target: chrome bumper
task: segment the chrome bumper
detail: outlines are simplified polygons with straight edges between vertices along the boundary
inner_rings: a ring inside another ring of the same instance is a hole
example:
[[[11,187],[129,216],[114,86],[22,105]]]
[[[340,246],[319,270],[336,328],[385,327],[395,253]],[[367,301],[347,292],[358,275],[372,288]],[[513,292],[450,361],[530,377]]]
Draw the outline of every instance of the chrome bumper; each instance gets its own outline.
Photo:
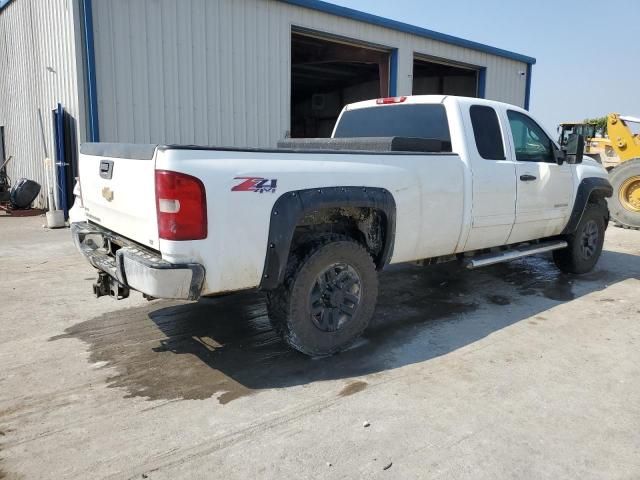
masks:
[[[130,241],[122,238],[107,230],[92,224],[83,222],[71,224],[71,230],[74,242],[78,249],[96,269],[107,274],[123,286],[156,298],[195,300],[199,298],[202,288],[205,271],[203,266],[195,263],[181,264],[172,264],[162,259],[159,254],[142,248]],[[115,244],[118,248],[112,248]]]

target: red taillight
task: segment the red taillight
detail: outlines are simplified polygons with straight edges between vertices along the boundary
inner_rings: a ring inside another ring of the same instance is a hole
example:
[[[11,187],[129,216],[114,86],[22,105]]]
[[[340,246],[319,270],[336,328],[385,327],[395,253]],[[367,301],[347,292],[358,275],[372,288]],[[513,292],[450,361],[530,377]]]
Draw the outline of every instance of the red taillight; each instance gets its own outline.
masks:
[[[172,171],[157,170],[155,176],[157,216],[159,237],[166,240],[199,240],[207,237],[207,220],[206,197],[204,185],[200,180],[192,176]]]
[[[407,98],[406,96],[397,96],[395,97],[391,97],[381,98],[377,99],[376,103],[380,105],[393,104],[401,103],[405,101]]]

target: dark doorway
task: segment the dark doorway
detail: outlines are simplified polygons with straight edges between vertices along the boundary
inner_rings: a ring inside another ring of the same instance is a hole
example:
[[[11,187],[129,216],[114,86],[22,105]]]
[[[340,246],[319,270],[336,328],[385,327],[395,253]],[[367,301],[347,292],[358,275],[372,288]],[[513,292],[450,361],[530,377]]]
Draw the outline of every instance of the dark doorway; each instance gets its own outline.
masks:
[[[478,97],[478,70],[476,69],[446,64],[415,58],[413,68],[413,95],[419,95],[440,94],[473,97]]]
[[[310,33],[293,31],[292,36],[291,61],[291,138],[329,137],[341,110],[345,104],[389,95],[389,81],[390,55],[388,51],[346,43],[336,40],[329,40]]]

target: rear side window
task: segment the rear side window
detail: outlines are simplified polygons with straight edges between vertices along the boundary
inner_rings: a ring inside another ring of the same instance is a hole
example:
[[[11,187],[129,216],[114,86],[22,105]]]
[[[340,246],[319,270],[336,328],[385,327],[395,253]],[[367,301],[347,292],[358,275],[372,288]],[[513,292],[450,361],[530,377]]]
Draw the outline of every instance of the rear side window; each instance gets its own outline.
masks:
[[[440,104],[409,104],[405,105],[388,105],[350,110],[344,112],[337,126],[334,136],[336,138],[363,137],[409,137],[433,139],[448,143],[450,143],[450,134],[446,111],[444,106]]]
[[[505,160],[505,156],[503,143],[503,139],[496,111],[492,107],[475,105],[470,107],[470,115],[477,149],[480,155],[483,159],[494,160]]]

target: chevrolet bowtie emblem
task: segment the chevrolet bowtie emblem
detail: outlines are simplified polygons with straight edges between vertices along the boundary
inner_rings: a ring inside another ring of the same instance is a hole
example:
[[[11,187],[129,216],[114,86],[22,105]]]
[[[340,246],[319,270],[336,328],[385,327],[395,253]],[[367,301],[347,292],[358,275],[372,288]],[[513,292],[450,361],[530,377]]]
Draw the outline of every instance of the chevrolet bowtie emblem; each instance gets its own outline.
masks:
[[[108,187],[104,187],[102,190],[102,196],[109,202],[111,202],[113,200],[114,196],[114,192]]]

